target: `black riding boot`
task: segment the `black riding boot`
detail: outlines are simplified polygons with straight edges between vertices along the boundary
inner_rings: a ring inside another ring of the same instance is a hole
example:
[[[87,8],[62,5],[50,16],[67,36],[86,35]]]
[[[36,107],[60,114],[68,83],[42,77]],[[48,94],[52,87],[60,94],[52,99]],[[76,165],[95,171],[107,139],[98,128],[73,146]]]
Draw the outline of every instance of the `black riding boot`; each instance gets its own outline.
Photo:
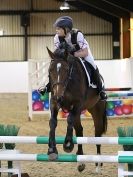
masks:
[[[44,93],[49,93],[51,91],[50,84],[49,82],[45,87],[40,87],[42,88],[38,89],[38,92],[42,95],[46,94]]]
[[[93,79],[94,77],[94,82],[96,83],[98,92],[100,96],[101,100],[106,100],[107,98],[107,94],[106,94],[102,85],[101,77],[99,71],[97,67],[96,71],[94,68]]]

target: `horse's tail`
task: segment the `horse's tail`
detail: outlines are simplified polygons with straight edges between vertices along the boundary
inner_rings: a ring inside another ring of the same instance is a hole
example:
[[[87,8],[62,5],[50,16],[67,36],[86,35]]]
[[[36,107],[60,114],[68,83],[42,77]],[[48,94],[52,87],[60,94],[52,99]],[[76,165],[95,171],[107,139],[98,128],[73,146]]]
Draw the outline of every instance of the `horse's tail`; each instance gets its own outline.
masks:
[[[107,100],[105,103],[105,107],[103,117],[103,133],[106,133],[108,124],[106,112]]]

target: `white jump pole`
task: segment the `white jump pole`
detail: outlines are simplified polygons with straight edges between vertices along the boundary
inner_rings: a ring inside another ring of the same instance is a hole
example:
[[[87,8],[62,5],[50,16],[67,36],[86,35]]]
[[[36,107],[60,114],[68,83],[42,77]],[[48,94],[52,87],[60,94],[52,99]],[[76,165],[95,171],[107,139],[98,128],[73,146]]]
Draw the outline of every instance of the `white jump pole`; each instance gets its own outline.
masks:
[[[59,154],[57,160],[53,161],[56,162],[56,161],[59,162],[94,162],[117,163],[133,163],[133,151],[131,156],[120,156],[112,155],[114,156],[106,155],[81,155],[69,154],[71,155],[63,154]],[[0,154],[0,160],[13,161],[49,161],[49,158],[47,154]]]
[[[73,140],[74,144],[110,144],[129,145],[133,145],[133,137],[73,137]],[[27,144],[31,143],[42,144],[48,144],[49,140],[49,137],[41,136],[0,136],[0,143],[16,143]],[[57,145],[58,144],[63,144],[64,142],[65,137],[55,137]]]

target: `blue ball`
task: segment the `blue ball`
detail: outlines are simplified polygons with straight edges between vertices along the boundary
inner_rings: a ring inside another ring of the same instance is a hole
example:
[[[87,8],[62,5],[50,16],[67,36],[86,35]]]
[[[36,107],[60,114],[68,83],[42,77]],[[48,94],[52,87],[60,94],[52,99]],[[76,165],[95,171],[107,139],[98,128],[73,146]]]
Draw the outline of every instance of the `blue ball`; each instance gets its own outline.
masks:
[[[122,104],[122,100],[118,100],[114,101],[115,106],[120,106]]]
[[[40,99],[40,95],[37,90],[34,90],[32,93],[32,100],[34,101],[38,101]]]
[[[114,110],[112,109],[107,109],[106,111],[106,115],[109,116],[113,116],[114,114]]]
[[[44,107],[45,109],[49,109],[49,100],[45,100],[44,103]]]

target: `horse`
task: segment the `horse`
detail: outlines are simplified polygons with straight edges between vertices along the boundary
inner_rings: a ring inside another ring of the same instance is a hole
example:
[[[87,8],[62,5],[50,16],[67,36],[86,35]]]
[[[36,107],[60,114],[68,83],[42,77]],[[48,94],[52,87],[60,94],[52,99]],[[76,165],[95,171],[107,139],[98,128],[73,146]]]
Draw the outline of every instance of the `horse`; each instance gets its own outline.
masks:
[[[57,125],[57,117],[59,109],[62,108],[62,110],[66,110],[70,113],[67,118],[67,129],[65,138],[63,146],[64,151],[68,153],[72,151],[74,147],[73,138],[73,128],[75,131],[75,135],[78,137],[83,137],[83,128],[81,122],[80,116],[82,111],[86,109],[91,113],[94,122],[95,132],[95,137],[101,137],[103,133],[106,133],[107,129],[106,103],[107,100],[101,101],[97,89],[92,87],[88,85],[88,80],[87,82],[86,74],[81,63],[78,58],[73,56],[66,50],[62,52],[59,48],[54,53],[47,48],[51,60],[49,68],[49,78],[51,90],[50,109],[51,113],[51,117],[49,123],[50,128],[49,133],[48,154],[49,160],[53,161],[58,158],[58,151],[56,146],[55,133]],[[83,155],[83,151],[82,144],[78,144],[78,149],[76,153],[78,155]],[[81,164],[78,166],[78,170],[81,171],[85,169],[85,164]],[[101,154],[101,145],[97,143],[97,154]],[[102,165],[102,163],[100,164],[96,163],[96,166]]]

